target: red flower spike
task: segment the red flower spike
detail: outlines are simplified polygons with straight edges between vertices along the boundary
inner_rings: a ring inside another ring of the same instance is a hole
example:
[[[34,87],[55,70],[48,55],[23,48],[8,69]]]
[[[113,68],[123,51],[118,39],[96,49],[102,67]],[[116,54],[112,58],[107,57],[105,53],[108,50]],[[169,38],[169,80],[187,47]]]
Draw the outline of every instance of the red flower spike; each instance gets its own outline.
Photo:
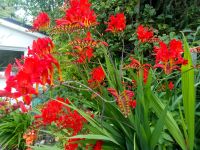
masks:
[[[151,65],[149,64],[144,64],[143,67],[143,82],[146,84],[148,78],[149,70],[151,67]]]
[[[91,34],[90,32],[87,32],[87,34],[85,38],[81,39],[77,39],[73,41],[70,42],[70,45],[74,47],[75,52],[67,52],[66,54],[77,57],[77,59],[73,62],[83,64],[87,62],[90,62],[90,60],[93,56],[93,48],[99,47],[100,44],[107,46],[105,43],[106,42],[99,41],[95,41],[97,40],[92,39]]]
[[[70,55],[74,57],[76,57],[78,58],[74,61],[75,63],[84,64],[87,62],[90,62],[90,59],[94,56],[93,53],[93,49],[90,47],[86,47],[82,49],[83,48],[77,47],[75,48],[76,52],[68,52],[65,54]]]
[[[154,31],[152,31],[147,27],[142,26],[144,25],[139,25],[136,31],[138,38],[141,42],[147,42],[151,39],[152,39],[154,35],[153,32]]]
[[[47,13],[43,12],[40,12],[39,14],[33,22],[33,30],[37,30],[41,31],[45,30],[49,27],[50,21],[50,19]]]
[[[143,82],[146,83],[148,78],[149,68],[150,70],[151,66],[150,64],[142,64],[137,60],[131,57],[130,56],[131,62],[131,63],[125,66],[124,69],[129,69],[129,68],[137,70],[138,76],[140,75],[140,70],[144,71],[143,72]],[[134,84],[137,84],[135,82],[134,80]]]
[[[127,65],[123,68],[125,69],[129,69],[130,68],[135,69],[139,69],[141,66],[140,62],[137,60],[131,57],[130,56],[131,61],[130,64]]]
[[[125,29],[126,25],[126,21],[125,17],[123,13],[119,13],[117,14],[115,15],[117,16],[112,15],[110,16],[107,29],[104,31],[108,31],[114,33],[121,32]]]
[[[132,91],[126,90],[125,90],[119,94],[116,90],[117,89],[109,88],[108,87],[108,91],[114,96],[119,107],[119,108],[125,116],[126,118],[129,115],[130,111],[130,107],[131,107],[133,108],[132,104],[131,106],[133,96],[134,96],[134,93]]]
[[[176,40],[174,39],[170,41],[169,46],[162,42],[159,43],[159,47],[154,47],[154,50],[156,58],[156,63],[154,67],[155,68],[162,68],[164,70],[165,74],[169,74],[174,70],[180,70],[180,66],[178,65],[183,65],[187,64],[187,60],[185,60],[182,56],[183,51],[182,44],[180,40]]]
[[[88,47],[95,48],[100,46],[101,45],[107,46],[109,45],[105,42],[98,40],[96,40],[92,39],[91,34],[90,32],[87,32],[87,36],[85,38],[81,39],[77,39],[73,41],[69,42],[71,43],[69,44],[75,48],[77,47],[82,48]]]

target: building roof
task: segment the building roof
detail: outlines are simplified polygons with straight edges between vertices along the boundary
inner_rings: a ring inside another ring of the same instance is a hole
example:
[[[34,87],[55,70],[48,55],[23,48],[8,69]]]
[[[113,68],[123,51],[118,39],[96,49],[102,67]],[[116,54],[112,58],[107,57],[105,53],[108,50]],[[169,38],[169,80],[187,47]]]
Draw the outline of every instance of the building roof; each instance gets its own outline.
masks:
[[[20,22],[11,18],[0,18],[0,25],[2,25],[12,29],[16,30],[20,32],[24,32],[23,33],[31,35],[37,37],[44,37],[45,34],[38,32],[32,32],[28,30],[32,29],[32,26],[27,25]]]
[[[15,24],[23,27],[28,29],[32,29],[32,26],[30,25],[26,25],[28,24],[23,23],[12,18],[2,18],[2,19]]]

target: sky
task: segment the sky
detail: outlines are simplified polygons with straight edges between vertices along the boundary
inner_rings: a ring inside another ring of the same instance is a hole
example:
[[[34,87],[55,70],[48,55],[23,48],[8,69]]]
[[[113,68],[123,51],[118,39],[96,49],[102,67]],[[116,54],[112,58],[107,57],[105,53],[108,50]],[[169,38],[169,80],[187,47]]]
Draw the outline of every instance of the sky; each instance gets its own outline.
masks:
[[[29,25],[32,21],[33,20],[33,16],[29,15],[27,17],[26,11],[24,9],[20,9],[15,12],[16,16],[18,16],[20,18],[24,18],[26,15],[27,21],[27,22]]]

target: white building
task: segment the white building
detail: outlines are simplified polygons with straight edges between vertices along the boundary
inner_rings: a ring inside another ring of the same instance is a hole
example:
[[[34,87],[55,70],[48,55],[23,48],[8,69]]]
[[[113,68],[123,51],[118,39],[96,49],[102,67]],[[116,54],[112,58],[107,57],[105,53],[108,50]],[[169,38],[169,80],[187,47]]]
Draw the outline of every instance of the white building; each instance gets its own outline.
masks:
[[[33,40],[34,40],[40,37],[44,37],[45,35],[42,34],[37,32],[32,33],[27,30],[31,28],[27,26],[21,26],[20,23],[14,20],[10,19],[0,19],[0,90],[4,90],[3,89],[5,86],[5,81],[4,70],[8,63],[10,63],[14,62],[15,57],[20,58],[21,58],[22,55],[26,55],[27,51],[27,47],[32,45]]]

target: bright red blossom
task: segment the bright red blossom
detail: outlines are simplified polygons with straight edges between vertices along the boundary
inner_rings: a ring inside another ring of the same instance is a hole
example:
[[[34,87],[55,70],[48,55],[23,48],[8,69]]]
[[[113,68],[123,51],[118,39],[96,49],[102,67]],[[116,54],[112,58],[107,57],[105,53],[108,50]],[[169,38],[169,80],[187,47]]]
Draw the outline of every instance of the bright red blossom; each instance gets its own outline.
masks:
[[[84,28],[89,28],[89,27],[97,25],[98,23],[96,20],[96,15],[94,11],[90,8],[91,6],[91,5],[88,0],[70,0],[70,5],[68,9],[67,8],[66,13],[64,17],[60,19],[57,19],[56,22],[57,26],[55,28],[56,31],[61,32],[68,31],[72,31]]]
[[[139,25],[136,31],[137,33],[138,39],[142,42],[147,42],[152,38],[153,38],[154,35],[152,30],[151,30],[147,27],[142,26],[144,25]]]
[[[73,111],[68,107],[59,102],[66,103],[64,104],[69,104],[69,100],[68,99],[64,100],[63,98],[57,98],[57,101],[54,100],[50,100],[42,109],[41,112],[43,113],[39,116],[37,116],[37,118],[41,118],[43,123],[43,125],[49,125],[54,122],[58,128],[73,129],[70,131],[71,135],[76,135],[82,130],[83,126],[83,125],[86,121],[77,111]]]
[[[88,48],[84,48],[81,52],[80,50],[77,54],[78,59],[74,62],[81,63],[82,64],[86,62],[87,59],[89,63],[90,61],[90,59],[94,56],[93,53],[93,49],[89,47],[86,47]]]
[[[106,42],[101,41],[97,41],[93,39],[92,40],[91,33],[89,32],[87,32],[87,34],[85,38],[81,39],[77,39],[73,41],[70,42],[70,45],[73,46],[74,52],[67,52],[66,54],[76,57],[78,58],[73,62],[83,64],[87,62],[87,61],[90,62],[90,59],[94,56],[93,53],[94,50],[92,49],[98,47],[99,45],[103,45],[108,46]]]
[[[129,100],[129,105],[131,108],[135,108],[136,106],[136,100],[131,100],[130,102]]]
[[[148,78],[149,70],[151,67],[151,65],[149,64],[142,64],[137,60],[131,57],[130,56],[131,61],[130,64],[127,65],[123,68],[128,69],[128,68],[135,69],[137,71],[138,75],[138,77],[141,73],[142,71],[143,75],[143,82],[146,83]]]
[[[115,33],[120,32],[124,30],[126,26],[126,21],[125,17],[123,13],[119,13],[117,14],[115,15],[117,16],[112,15],[110,16],[107,29],[105,30],[113,33]]]
[[[94,144],[93,150],[102,150],[103,141],[99,140],[98,140],[95,145]]]
[[[65,145],[65,150],[77,150],[78,146],[78,143],[75,143],[81,140],[79,139],[69,139]]]
[[[98,67],[93,69],[90,74],[91,74],[91,77],[88,81],[88,82],[91,86],[92,83],[93,87],[96,86],[97,86],[101,83],[102,83],[105,78],[105,74],[101,66]]]
[[[171,90],[173,90],[174,86],[173,82],[171,80],[168,85],[168,88]]]
[[[68,133],[72,136],[74,136],[78,134],[82,129],[84,124],[87,122],[86,119],[81,116],[77,111],[73,110],[72,110],[67,106],[62,103],[69,104],[70,104],[69,100],[67,99],[59,98],[58,96],[57,100],[51,100],[43,107],[41,111],[41,115],[39,115],[35,116],[36,122],[40,122],[40,126],[43,125],[50,125],[53,123],[55,123],[58,128],[61,129],[68,129]],[[78,143],[75,142],[77,142],[81,140],[82,139],[69,139],[65,145],[65,150],[76,150],[78,147]]]
[[[183,59],[182,55],[183,51],[182,44],[180,40],[178,40],[174,39],[170,41],[169,46],[167,46],[164,42],[160,42],[159,45],[159,47],[154,47],[154,50],[156,58],[156,65],[153,67],[158,68],[162,68],[164,70],[165,74],[169,74],[174,70],[180,70],[180,66],[178,65],[183,65],[187,63],[187,60]]]
[[[33,29],[36,30],[44,30],[48,28],[50,21],[50,19],[47,13],[44,12],[40,12],[39,14],[33,22]]]
[[[60,66],[57,60],[53,57],[51,53],[53,49],[54,45],[50,38],[39,38],[38,40],[34,41],[32,47],[28,49],[28,56],[24,57],[20,60],[16,60],[15,67],[18,71],[15,76],[11,74],[12,66],[13,65],[8,65],[7,70],[6,68],[5,74],[7,81],[6,80],[5,94],[12,98],[18,99],[16,98],[21,97],[23,97],[24,102],[29,105],[31,101],[32,94],[37,95],[38,93],[38,87],[39,85],[43,85],[43,87],[47,84],[53,85],[53,81],[54,67],[55,65],[57,67],[59,74],[59,79],[62,80]],[[12,89],[15,89],[15,92],[12,91]]]

